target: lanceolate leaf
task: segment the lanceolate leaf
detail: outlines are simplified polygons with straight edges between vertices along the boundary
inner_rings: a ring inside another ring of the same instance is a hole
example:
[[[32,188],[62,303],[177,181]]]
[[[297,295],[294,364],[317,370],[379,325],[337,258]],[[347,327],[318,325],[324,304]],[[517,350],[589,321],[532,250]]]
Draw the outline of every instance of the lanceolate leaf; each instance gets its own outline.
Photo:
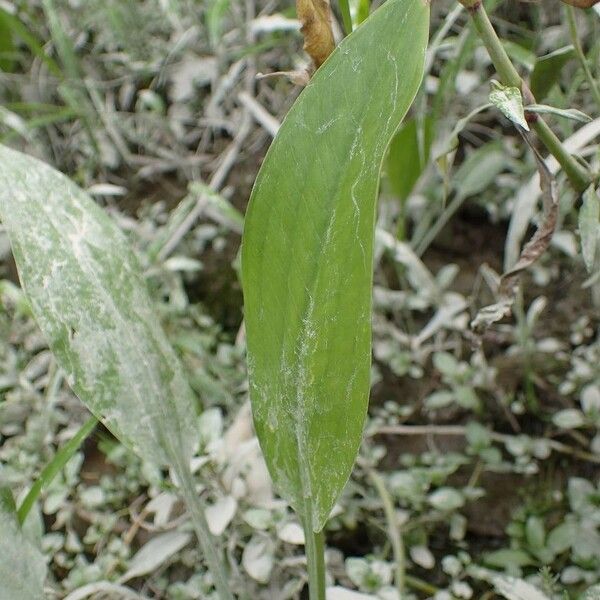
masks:
[[[19,525],[12,496],[8,490],[0,488],[0,600],[15,600],[19,599],[44,600],[43,584],[46,576],[46,564],[42,554],[24,534]]]
[[[83,402],[123,442],[137,453],[162,464],[184,460],[191,455],[195,437],[193,396],[178,360],[159,324],[137,261],[121,231],[88,196],[67,178],[40,161],[0,145],[0,218],[8,233],[23,287],[30,300],[34,314],[59,363],[68,375],[69,383]]]
[[[389,0],[342,42],[313,78],[287,116],[259,174],[248,209],[242,252],[242,263],[252,404],[256,428],[272,476],[280,491],[318,532],[323,526],[350,473],[360,443],[368,399],[371,350],[371,295],[375,205],[379,174],[385,151],[414,97],[421,81],[428,34],[428,8],[422,0]]]

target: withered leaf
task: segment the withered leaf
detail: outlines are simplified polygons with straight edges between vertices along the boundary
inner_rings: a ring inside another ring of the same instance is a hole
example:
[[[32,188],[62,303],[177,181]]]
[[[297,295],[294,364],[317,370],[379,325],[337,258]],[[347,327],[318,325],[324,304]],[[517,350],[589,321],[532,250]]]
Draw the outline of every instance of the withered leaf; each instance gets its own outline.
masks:
[[[321,66],[334,49],[335,45],[331,21],[332,17],[329,0],[296,0],[297,15],[302,25],[301,30],[304,37],[304,48],[311,58],[317,68]]]
[[[563,3],[579,8],[585,9],[590,8],[599,2],[600,0],[562,0]]]
[[[533,236],[523,249],[519,259],[512,269],[503,275],[504,284],[535,262],[547,249],[550,243],[556,227],[558,215],[558,197],[556,183],[544,160],[535,147],[528,132],[520,129],[519,131],[524,139],[533,151],[536,161],[540,178],[540,186],[542,191],[543,211],[543,218],[542,222]]]
[[[542,256],[548,248],[556,228],[559,204],[556,183],[543,158],[533,144],[530,133],[521,128],[517,129],[533,152],[539,172],[543,203],[543,217],[541,223],[531,239],[524,247],[518,260],[514,267],[502,275],[498,292],[498,301],[494,304],[481,308],[471,323],[471,327],[475,332],[480,334],[493,324],[510,315],[517,291],[520,274]]]

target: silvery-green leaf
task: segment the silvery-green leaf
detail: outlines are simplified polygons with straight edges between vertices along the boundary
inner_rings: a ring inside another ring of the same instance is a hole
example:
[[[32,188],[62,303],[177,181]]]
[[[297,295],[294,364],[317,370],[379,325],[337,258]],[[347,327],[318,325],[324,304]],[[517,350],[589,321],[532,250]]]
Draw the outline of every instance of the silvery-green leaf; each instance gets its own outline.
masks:
[[[581,390],[580,403],[585,414],[586,413],[600,413],[600,387],[595,384],[588,384]]]
[[[228,495],[217,500],[214,504],[207,506],[206,511],[206,517],[210,531],[214,536],[219,536],[223,533],[234,517],[237,509],[237,502],[234,497]]]
[[[0,502],[0,600],[44,600],[43,584],[46,576],[46,564],[42,554],[24,534],[18,523],[14,502],[8,490],[0,490],[1,497]]]
[[[499,575],[492,578],[492,581],[498,593],[508,600],[551,600],[537,588],[531,584],[521,579],[502,575]]]
[[[305,537],[304,532],[301,526],[297,523],[291,523],[286,523],[286,524],[278,530],[277,534],[279,539],[290,544],[299,545],[305,545]]]
[[[522,579],[505,575],[486,569],[474,566],[469,569],[469,574],[473,577],[489,582],[494,585],[497,593],[508,600],[550,600],[547,595],[542,592],[535,586]]]
[[[326,588],[326,600],[379,600],[378,597],[370,594],[366,594],[338,586],[334,586]]]
[[[572,521],[561,523],[550,532],[547,539],[547,546],[554,554],[561,554],[570,548],[576,540],[577,534],[576,526]]]
[[[549,114],[575,121],[585,123],[591,122],[592,118],[586,114],[576,109],[562,109],[547,105],[531,104],[526,106],[527,112],[532,112],[540,114]]]
[[[432,569],[435,565],[435,558],[433,554],[430,550],[426,545],[417,545],[411,547],[409,551],[410,556],[413,562],[417,565],[423,568],[428,570]]]
[[[489,100],[493,104],[510,120],[524,129],[528,131],[529,127],[525,118],[523,99],[520,90],[516,87],[504,86],[495,81],[492,81],[493,89],[489,96]]]
[[[564,409],[553,415],[552,420],[556,426],[565,429],[571,429],[579,427],[583,425],[585,421],[583,413],[576,409]]]
[[[268,583],[274,563],[274,550],[272,542],[269,538],[258,535],[254,535],[247,544],[242,555],[242,564],[247,573],[255,580],[262,583]]]
[[[443,511],[452,511],[464,505],[465,501],[464,497],[460,492],[453,488],[449,487],[443,487],[438,489],[429,495],[428,500],[429,502],[435,509]]]
[[[0,145],[0,217],[9,236],[23,287],[30,301],[35,317],[70,384],[83,402],[120,440],[140,455],[160,463],[172,462],[173,457],[190,458],[195,439],[194,399],[180,364],[161,327],[136,258],[121,231],[88,195],[63,175],[42,162]]]
[[[145,575],[154,571],[187,545],[191,541],[192,535],[186,532],[171,531],[157,535],[145,544],[133,557],[130,562],[128,571],[118,580],[121,584],[131,579]]]
[[[581,597],[581,600],[600,600],[600,585],[597,584],[587,589]]]
[[[581,244],[582,254],[586,268],[591,273],[595,270],[598,245],[598,240],[600,232],[600,199],[594,187],[595,186],[591,186],[584,192],[582,205],[579,211],[579,232],[581,240]]]

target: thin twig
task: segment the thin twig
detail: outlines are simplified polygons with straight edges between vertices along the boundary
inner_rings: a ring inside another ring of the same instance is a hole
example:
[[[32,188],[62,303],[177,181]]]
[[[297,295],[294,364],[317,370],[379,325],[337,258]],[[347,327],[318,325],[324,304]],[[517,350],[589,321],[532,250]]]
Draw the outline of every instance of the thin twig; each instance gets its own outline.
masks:
[[[256,122],[268,132],[271,137],[275,137],[280,127],[280,121],[273,116],[253,97],[248,92],[244,91],[238,94],[238,99],[241,105],[248,110]]]
[[[387,530],[391,542],[396,565],[395,584],[400,597],[404,596],[406,581],[406,563],[404,546],[400,529],[397,522],[397,516],[394,504],[387,489],[383,478],[375,471],[370,471],[369,475],[381,499],[388,527]]]

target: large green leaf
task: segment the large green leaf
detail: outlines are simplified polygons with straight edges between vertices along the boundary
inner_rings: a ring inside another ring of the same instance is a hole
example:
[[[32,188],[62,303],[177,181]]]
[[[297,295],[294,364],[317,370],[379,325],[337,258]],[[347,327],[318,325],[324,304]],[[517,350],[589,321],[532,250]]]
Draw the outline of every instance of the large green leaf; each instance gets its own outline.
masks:
[[[259,173],[248,209],[242,251],[242,264],[252,405],[256,429],[272,476],[279,490],[318,532],[323,526],[350,473],[360,443],[368,399],[371,351],[371,293],[375,206],[379,174],[386,149],[415,96],[421,80],[428,34],[428,8],[422,0],[389,0],[343,41],[317,73],[289,112]]]
[[[138,454],[164,465],[190,457],[195,439],[194,424],[194,399],[177,357],[165,336],[153,307],[137,260],[120,230],[86,194],[66,177],[36,159],[0,146],[0,217],[8,233],[23,287],[30,300],[34,314],[72,388],[93,413],[123,442]]]
[[[46,564],[43,556],[39,549],[25,536],[18,522],[13,499],[9,490],[5,488],[0,488],[0,600],[44,600],[43,586],[46,575]]]

